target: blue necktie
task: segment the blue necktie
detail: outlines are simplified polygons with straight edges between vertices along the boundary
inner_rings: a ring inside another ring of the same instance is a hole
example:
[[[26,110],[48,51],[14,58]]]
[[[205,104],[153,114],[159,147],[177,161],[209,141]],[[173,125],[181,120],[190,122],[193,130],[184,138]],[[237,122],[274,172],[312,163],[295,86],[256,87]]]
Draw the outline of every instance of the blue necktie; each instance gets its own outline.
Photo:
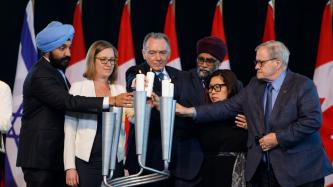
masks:
[[[268,83],[266,87],[266,99],[265,110],[264,119],[265,131],[266,135],[268,133],[270,129],[269,124],[269,120],[272,110],[272,93],[273,87],[271,83]]]
[[[162,72],[158,73],[157,74],[157,78],[158,76],[159,80],[162,80],[160,81],[164,80],[164,73]]]
[[[270,130],[269,124],[269,120],[272,110],[272,93],[273,87],[271,83],[268,83],[266,87],[266,98],[265,111],[264,116],[265,136]],[[267,165],[267,169],[269,170],[269,154],[267,150],[266,153],[265,151],[262,158],[263,160]]]

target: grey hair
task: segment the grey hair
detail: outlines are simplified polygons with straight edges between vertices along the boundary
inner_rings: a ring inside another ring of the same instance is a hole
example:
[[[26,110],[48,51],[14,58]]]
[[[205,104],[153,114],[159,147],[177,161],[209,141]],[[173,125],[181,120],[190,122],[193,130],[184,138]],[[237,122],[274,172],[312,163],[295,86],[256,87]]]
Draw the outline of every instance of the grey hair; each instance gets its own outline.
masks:
[[[263,43],[257,46],[255,49],[256,53],[261,47],[266,47],[270,58],[276,58],[282,61],[285,66],[287,66],[288,65],[290,52],[289,50],[282,42],[278,41],[271,40]]]
[[[147,50],[147,45],[146,47],[148,39],[152,38],[157,39],[163,39],[167,44],[167,52],[170,53],[170,43],[168,38],[164,33],[160,33],[150,32],[152,33],[148,33],[145,37],[143,41],[143,46],[142,46],[145,51]]]

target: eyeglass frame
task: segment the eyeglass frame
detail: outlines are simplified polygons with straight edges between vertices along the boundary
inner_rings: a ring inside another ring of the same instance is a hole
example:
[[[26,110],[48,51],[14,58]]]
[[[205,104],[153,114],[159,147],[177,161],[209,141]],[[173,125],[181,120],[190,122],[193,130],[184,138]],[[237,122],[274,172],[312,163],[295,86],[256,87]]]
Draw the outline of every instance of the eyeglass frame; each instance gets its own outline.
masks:
[[[106,65],[109,61],[111,65],[115,65],[116,64],[118,59],[115,57],[108,58],[106,57],[96,57],[94,58],[99,60],[101,64]]]
[[[215,92],[221,92],[222,88],[223,87],[227,85],[224,83],[222,84],[218,84],[210,85],[207,87],[208,93],[212,93],[213,89]]]
[[[211,58],[206,58],[198,56],[196,60],[197,60],[197,63],[202,64],[206,63],[207,64],[211,65],[215,64],[218,60],[219,59]]]
[[[255,67],[256,66],[257,66],[258,63],[259,67],[261,67],[268,62],[273,60],[277,60],[279,58],[272,58],[270,59],[261,61],[259,60],[254,60],[253,62]]]

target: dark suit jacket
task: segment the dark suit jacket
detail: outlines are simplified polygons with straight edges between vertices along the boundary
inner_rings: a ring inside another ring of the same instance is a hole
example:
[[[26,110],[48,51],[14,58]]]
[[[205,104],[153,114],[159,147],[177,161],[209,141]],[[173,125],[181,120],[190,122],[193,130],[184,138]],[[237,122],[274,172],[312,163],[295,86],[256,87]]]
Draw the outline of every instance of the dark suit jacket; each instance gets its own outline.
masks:
[[[26,77],[23,88],[23,111],[22,122],[19,139],[17,162],[17,166],[29,168],[33,168],[57,170],[63,170],[63,157],[64,135],[64,115],[66,110],[85,111],[89,109],[96,112],[102,110],[103,100],[102,98],[90,98],[78,96],[73,96],[69,94],[64,79],[58,70],[53,67],[46,59],[41,58],[32,68]]]
[[[305,77],[287,70],[287,74],[278,95],[273,108],[269,122],[270,132],[275,132],[279,145],[270,151],[270,158],[272,167],[276,177],[281,186],[296,186],[319,179],[333,172],[332,167],[324,151],[318,130],[321,126],[322,121],[320,104],[316,89],[312,81]],[[248,126],[248,140],[247,144],[248,150],[245,175],[248,182],[252,178],[261,160],[262,154],[261,148],[255,141],[255,136],[264,134],[264,112],[263,105],[264,91],[266,83],[253,78],[247,86],[237,95],[227,101],[205,106],[196,107],[197,114],[196,121],[207,121],[223,119],[236,115],[237,111],[243,110],[247,118]]]
[[[150,122],[148,142],[146,162],[146,166],[152,167],[159,170],[164,170],[164,165],[162,159],[161,131],[160,124],[160,115],[159,111],[153,108],[151,112],[151,117]],[[135,146],[134,129],[131,127],[128,148],[128,157],[126,161],[126,167],[129,169],[130,173],[134,173],[138,170],[137,159],[135,151]],[[139,72],[146,74],[150,69],[149,65],[146,62],[139,65],[129,68],[126,73],[126,87],[128,92],[134,91],[131,86],[132,82],[135,77]],[[166,70],[172,82],[175,86],[174,99],[180,98],[178,91],[181,86],[179,83],[179,79],[181,75],[181,71],[178,70],[172,67],[166,66]],[[161,96],[161,81],[155,75],[153,90],[157,95]]]
[[[187,180],[194,180],[198,175],[202,165],[204,157],[203,154],[199,139],[197,124],[191,119],[187,118],[176,118],[176,127],[174,134],[176,140],[174,144],[174,156],[172,161],[174,166],[174,171],[173,172],[176,177]],[[202,82],[197,73],[195,69],[188,72],[183,72],[181,82],[180,95],[177,103],[187,107],[197,106],[205,104],[208,100],[207,95],[205,89],[202,84]]]

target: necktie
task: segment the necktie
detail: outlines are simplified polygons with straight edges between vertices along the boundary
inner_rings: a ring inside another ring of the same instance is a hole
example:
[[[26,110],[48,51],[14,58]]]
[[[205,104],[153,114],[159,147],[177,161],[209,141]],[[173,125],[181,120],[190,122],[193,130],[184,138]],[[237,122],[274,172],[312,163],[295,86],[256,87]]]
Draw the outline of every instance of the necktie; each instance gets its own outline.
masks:
[[[164,73],[162,72],[158,73],[157,72],[157,77],[158,77],[160,81],[164,80]]]
[[[266,87],[266,100],[265,109],[264,118],[265,134],[269,133],[270,129],[269,128],[269,120],[272,109],[272,93],[273,87],[271,83],[268,83]],[[269,153],[268,151],[264,152],[264,153],[262,158],[265,164],[266,162],[267,166],[267,170],[269,171],[270,167],[269,160]]]
[[[206,85],[204,84],[206,84],[205,80],[202,79],[201,81],[203,88],[206,88]]]
[[[61,75],[63,79],[67,89],[68,91],[70,87],[70,85],[63,71],[59,69],[57,69]]]
[[[266,99],[265,110],[264,121],[265,129],[265,133],[268,133],[269,131],[269,120],[272,110],[272,93],[273,87],[271,83],[268,83],[266,87]]]

